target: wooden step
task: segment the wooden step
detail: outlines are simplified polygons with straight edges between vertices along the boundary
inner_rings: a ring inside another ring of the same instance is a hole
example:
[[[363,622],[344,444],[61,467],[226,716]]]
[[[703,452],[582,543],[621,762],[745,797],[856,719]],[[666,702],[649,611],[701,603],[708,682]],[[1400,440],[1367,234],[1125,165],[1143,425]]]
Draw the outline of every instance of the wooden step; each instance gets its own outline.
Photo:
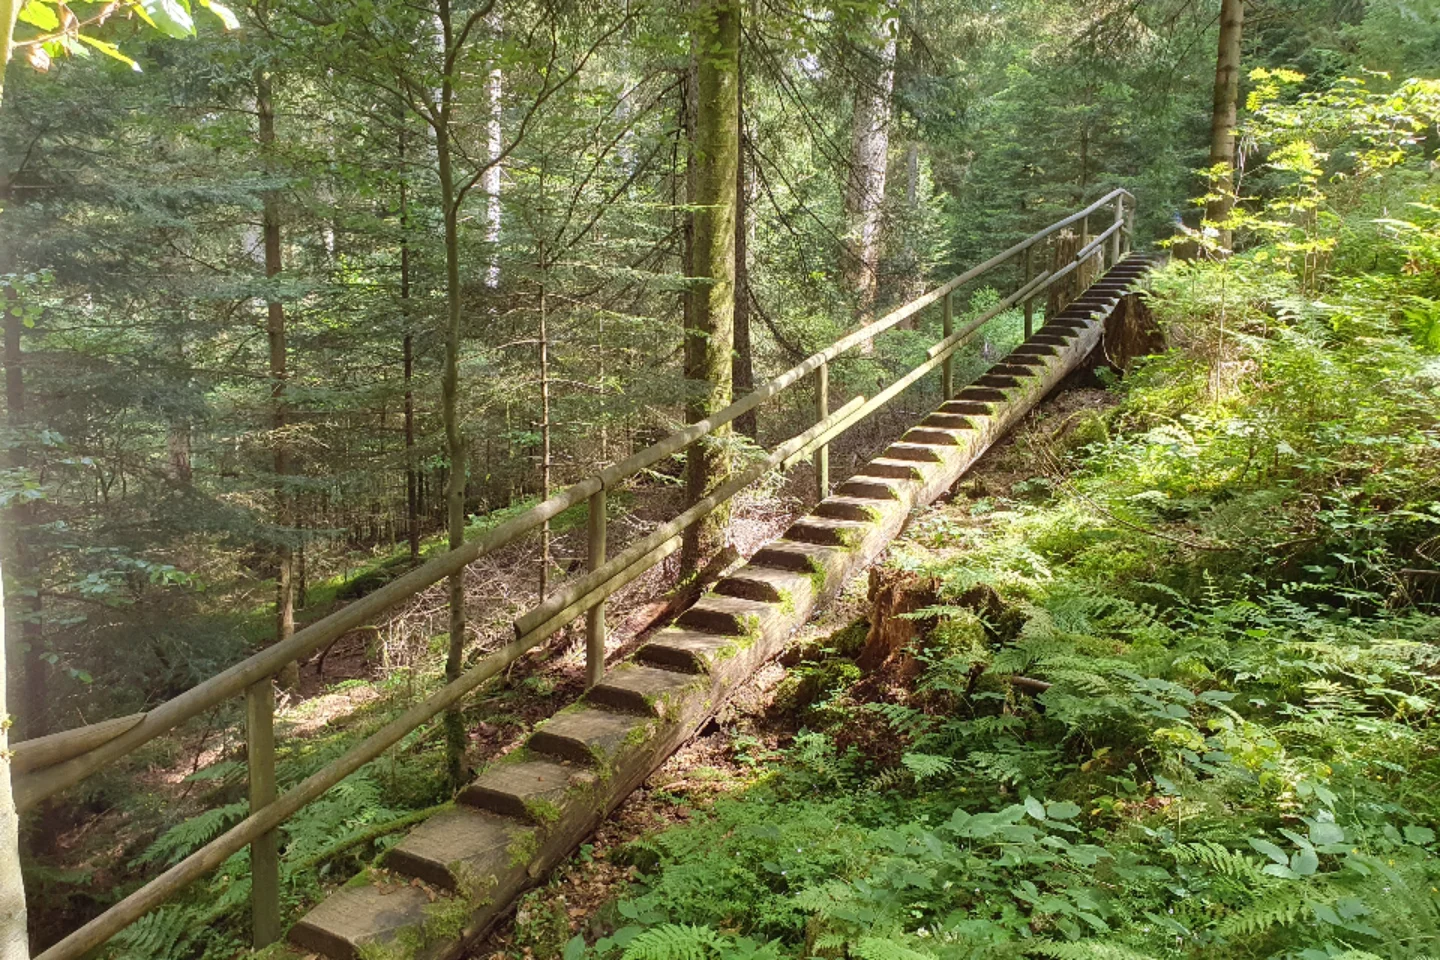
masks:
[[[826,518],[859,522],[875,522],[881,519],[884,509],[899,509],[899,502],[887,499],[878,501],[872,498],[863,498],[835,495],[819,502],[813,511],[814,515]]]
[[[788,540],[851,549],[859,545],[874,526],[870,521],[855,521],[812,516],[802,518],[790,527],[783,536]]]
[[[965,434],[973,431],[966,418],[956,418],[966,423],[964,427],[947,429],[929,422],[936,417],[945,415],[932,415],[926,418],[925,426],[913,428],[904,434],[901,442],[906,445],[914,445],[924,447],[938,447],[943,448],[959,446]]]
[[[545,823],[551,821],[570,792],[586,788],[594,783],[594,773],[581,767],[544,758],[494,763],[462,789],[457,797],[458,802],[507,817],[514,817],[536,823]]]
[[[921,421],[922,428],[931,428],[948,431],[968,431],[974,429],[974,425],[968,416],[941,412],[930,414]],[[912,429],[911,434],[917,431]]]
[[[923,482],[926,476],[921,472],[921,465],[914,462],[885,457],[881,457],[871,461],[863,467],[857,476],[870,477],[879,477],[893,480]]]
[[[583,703],[577,707],[563,711],[539,725],[525,743],[528,748],[539,754],[554,756],[578,764],[590,764],[601,770],[609,769],[627,743],[643,742],[653,721],[645,717],[608,710]]]
[[[738,648],[734,637],[671,627],[657,632],[636,654],[638,660],[692,673],[711,673],[718,663],[732,656]]]
[[[813,585],[808,577],[798,572],[765,567],[759,567],[747,564],[734,574],[725,578],[715,585],[714,592],[722,595],[775,604],[794,604],[798,595],[806,599]]]
[[[1020,353],[1018,349],[1006,357],[1002,362],[1005,366],[1030,368],[1032,373],[1037,368],[1042,368],[1046,366],[1045,360],[1036,355],[1025,353]]]
[[[752,636],[779,613],[774,604],[737,597],[707,594],[677,619],[677,625],[699,631],[735,637]]]
[[[836,488],[836,493],[851,498],[881,501],[892,500],[896,501],[901,500],[907,496],[902,482],[883,477],[853,476]]]
[[[976,379],[974,383],[979,387],[993,388],[999,390],[1006,390],[1015,389],[1021,386],[1021,380],[1017,377],[992,374],[985,374]]]
[[[995,412],[991,401],[968,399],[953,399],[942,404],[938,412],[943,414],[965,416],[991,416]]]
[[[364,875],[356,881],[336,891],[318,904],[290,929],[289,938],[301,948],[338,960],[357,960],[362,947],[391,943],[402,932],[421,926],[427,918],[432,901],[429,893],[421,887],[391,882],[370,882]]]
[[[967,386],[957,394],[957,399],[963,401],[977,401],[987,403],[1005,403],[1008,399],[1006,394],[1001,390],[985,386]]]
[[[696,688],[699,682],[694,674],[627,662],[609,669],[601,682],[587,692],[585,700],[614,708],[666,719],[670,714],[668,707],[671,701]]]
[[[500,816],[465,805],[457,805],[433,816],[414,829],[385,855],[385,865],[391,870],[448,890],[460,889],[474,878],[504,874],[515,852],[534,842],[535,829],[513,818]]]
[[[990,368],[987,375],[1005,376],[1024,380],[1033,375],[1034,371],[1027,365],[1002,361]]]
[[[885,451],[885,458],[920,463],[939,463],[942,459],[940,451],[933,445],[902,440],[891,444]],[[944,446],[952,447],[956,445],[952,438],[947,437]]]

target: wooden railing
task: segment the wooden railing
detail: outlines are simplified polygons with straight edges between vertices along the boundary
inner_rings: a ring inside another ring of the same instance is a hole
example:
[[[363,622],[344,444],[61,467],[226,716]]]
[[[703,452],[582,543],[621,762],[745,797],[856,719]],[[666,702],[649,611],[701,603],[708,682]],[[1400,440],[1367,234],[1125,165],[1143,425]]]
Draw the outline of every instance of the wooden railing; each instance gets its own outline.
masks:
[[[22,811],[79,782],[97,770],[234,696],[245,697],[250,815],[39,955],[38,960],[74,960],[101,944],[248,845],[251,849],[253,935],[257,948],[280,937],[278,827],[290,817],[472,691],[584,612],[587,616],[587,683],[594,685],[604,673],[604,604],[608,597],[678,549],[682,532],[768,473],[814,455],[817,498],[828,496],[828,444],[940,365],[944,396],[954,395],[952,354],[988,322],[1017,304],[1023,305],[1026,336],[1032,332],[1034,298],[1093,258],[1114,265],[1128,249],[1134,205],[1130,192],[1118,189],[885,316],[845,336],[710,417],[685,428],[582,481],[482,535],[427,562],[390,583],[143,714],[98,723],[14,746],[16,802]],[[588,570],[583,576],[557,590],[514,622],[515,639],[282,795],[276,795],[273,678],[278,672],[484,556],[519,539],[568,508],[588,502]],[[816,422],[734,475],[706,497],[613,556],[606,557],[606,492],[686,448],[808,377],[815,381]],[[828,364],[938,302],[942,304],[942,339],[927,350],[927,359],[872,397],[858,396],[832,412],[828,403]],[[1022,286],[958,329],[954,329],[952,295],[956,289],[1023,254]],[[1036,273],[1037,244],[1078,221],[1083,245],[1071,260]],[[1115,219],[1099,234],[1089,235],[1089,218],[1112,207]]]

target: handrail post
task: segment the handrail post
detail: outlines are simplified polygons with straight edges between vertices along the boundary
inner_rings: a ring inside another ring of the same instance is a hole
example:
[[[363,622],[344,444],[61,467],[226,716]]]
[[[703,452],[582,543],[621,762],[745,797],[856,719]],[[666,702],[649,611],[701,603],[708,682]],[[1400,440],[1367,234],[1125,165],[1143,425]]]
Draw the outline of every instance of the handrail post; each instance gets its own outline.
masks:
[[[267,677],[246,689],[246,727],[250,814],[255,814],[276,800],[274,721],[274,692],[272,678]],[[281,935],[279,880],[278,830],[272,830],[255,838],[250,847],[252,927],[253,947],[259,949],[277,941]]]
[[[1135,205],[1131,204],[1125,211],[1125,227],[1122,232],[1125,234],[1123,245],[1123,250],[1127,255],[1133,248],[1133,238],[1135,214]]]
[[[1034,294],[1026,297],[1023,303],[1024,319],[1024,336],[1027,340],[1033,335],[1034,305]],[[1032,253],[1034,249],[1034,243],[1024,249],[1024,284],[1028,285],[1034,278]]]
[[[1122,255],[1121,244],[1125,214],[1124,194],[1116,197],[1115,223],[1117,227],[1111,238],[1111,256],[1112,264],[1118,264]]]
[[[605,668],[606,638],[605,603],[602,599],[587,610],[586,683],[587,689],[596,685],[603,679]],[[588,569],[593,572],[603,566],[606,560],[607,519],[606,514],[606,492],[603,487],[589,498],[587,531],[588,535]]]
[[[953,291],[948,291],[942,299],[942,339],[948,339],[953,331]],[[952,356],[947,354],[942,366],[942,392],[944,401],[949,401],[954,393],[953,369]]]
[[[814,451],[815,482],[817,501],[825,499],[829,494],[829,467],[828,444],[822,444]],[[828,379],[828,362],[822,362],[815,371],[815,409],[817,422],[823,421],[829,414]]]

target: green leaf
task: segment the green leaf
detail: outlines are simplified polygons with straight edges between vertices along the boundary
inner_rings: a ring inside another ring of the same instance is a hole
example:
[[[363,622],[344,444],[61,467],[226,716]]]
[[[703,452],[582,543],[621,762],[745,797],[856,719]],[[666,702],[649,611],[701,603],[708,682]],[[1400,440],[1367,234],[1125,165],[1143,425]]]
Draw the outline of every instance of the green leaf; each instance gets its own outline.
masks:
[[[140,8],[144,11],[149,21],[160,31],[173,38],[184,39],[194,35],[195,30],[192,16],[185,0],[141,0]]]
[[[1311,848],[1305,847],[1291,857],[1289,866],[1292,872],[1301,877],[1312,876],[1317,872],[1319,863],[1317,853]]]
[[[134,72],[141,72],[141,68],[136,61],[122,53],[115,44],[92,37],[81,33],[78,40],[96,49],[110,57],[128,65]]]
[[[1069,820],[1081,814],[1081,807],[1073,802],[1065,801],[1059,801],[1046,804],[1046,811],[1049,818],[1056,820]]]
[[[237,30],[241,27],[237,17],[227,6],[214,0],[199,0],[200,4],[221,20],[226,30]]]
[[[1248,842],[1251,847],[1281,866],[1286,866],[1290,860],[1282,849],[1272,842],[1257,838],[1249,838]]]
[[[1403,828],[1404,836],[1407,842],[1418,845],[1423,845],[1431,843],[1435,840],[1435,833],[1433,829],[1415,825],[1408,825]]]
[[[60,26],[60,21],[55,11],[48,5],[37,0],[29,0],[17,15],[19,20],[46,32],[57,30]]]
[[[1327,844],[1344,842],[1344,830],[1337,824],[1330,822],[1317,822],[1310,827],[1309,838],[1312,843],[1318,846]]]
[[[563,951],[563,960],[578,960],[583,956],[586,947],[585,938],[581,935],[576,935],[569,940],[566,944]]]
[[[1024,805],[1027,813],[1037,820],[1042,821],[1046,820],[1046,810],[1044,805],[1037,799],[1032,796],[1027,796],[1024,801]]]

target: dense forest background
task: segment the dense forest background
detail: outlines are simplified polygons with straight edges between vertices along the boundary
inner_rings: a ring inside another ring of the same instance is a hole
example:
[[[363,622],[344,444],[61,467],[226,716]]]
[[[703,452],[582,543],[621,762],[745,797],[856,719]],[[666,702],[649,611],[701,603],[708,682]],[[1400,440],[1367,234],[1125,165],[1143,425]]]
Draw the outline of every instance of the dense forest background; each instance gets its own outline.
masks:
[[[707,388],[687,373],[686,338],[694,276],[696,11],[687,3],[261,1],[244,6],[144,4],[85,22],[84,39],[28,48],[8,67],[0,116],[0,277],[4,286],[6,398],[0,475],[10,703],[21,739],[145,709],[370,589],[467,531],[484,529],[683,424]],[[743,4],[733,385],[737,396],[851,329],[1120,185],[1138,197],[1137,248],[1198,227],[1206,196],[1220,4],[1193,0],[756,2]],[[1357,117],[1384,126],[1384,95],[1440,61],[1440,16],[1428,0],[1257,0],[1246,4],[1240,106],[1268,104],[1280,69],[1291,101],[1364,76],[1371,90],[1303,122],[1332,132]],[[103,906],[93,871],[122,887],[197,845],[244,810],[237,800],[190,834],[162,832],[177,819],[116,775],[88,784],[28,826],[28,881],[41,944]],[[1293,227],[1308,238],[1273,251],[1316,297],[1332,246],[1304,247],[1323,231],[1352,235],[1292,182],[1338,177],[1327,155],[1287,155],[1246,127],[1236,192],[1289,206],[1302,226],[1241,222],[1236,247],[1256,252]],[[434,753],[355,787],[333,808],[292,826],[287,909],[314,898],[338,821],[358,835],[448,796]],[[562,515],[541,535],[467,575],[470,656],[503,633],[514,614],[584,563],[583,518]],[[354,677],[437,681],[445,649],[445,597],[439,587],[416,599],[367,647]],[[240,941],[238,883],[142,931],[117,949],[145,956],[222,955]],[[174,771],[181,801],[196,783],[239,789],[231,715],[211,717],[127,767]],[[842,400],[911,367],[939,330],[936,315],[834,370],[832,392]],[[622,537],[647,528],[683,499],[682,466],[672,463],[611,498]],[[804,392],[741,427],[735,450],[790,434],[814,416]],[[99,857],[58,843],[89,816],[120,809],[127,819],[123,840]],[[1345,168],[1333,190],[1367,218],[1395,215],[1385,194],[1348,193]],[[324,654],[309,676],[283,676],[287,709],[325,686]],[[1431,111],[1405,191],[1432,174],[1437,136]],[[287,756],[292,781],[344,746],[344,738]],[[19,38],[64,27],[38,2],[22,9]],[[966,288],[961,309],[982,310],[997,294]],[[1212,235],[1191,232],[1191,247],[1223,261]],[[1004,345],[985,341],[965,361],[984,366]],[[553,687],[532,677],[526,692],[552,707]],[[504,720],[518,729],[535,719],[507,700]],[[194,930],[224,916],[232,924],[202,942]],[[345,735],[383,719],[386,700]],[[917,410],[939,391],[923,384]]]
[[[9,467],[4,472],[11,629],[23,649],[10,662],[22,737],[129,710],[193,684],[274,631],[274,623],[235,616],[276,602],[292,620],[332,578],[398,548],[417,555],[443,528],[449,460],[440,412],[447,301],[446,244],[458,247],[461,325],[458,388],[467,516],[511,508],[625,453],[681,421],[688,42],[682,9],[663,4],[517,3],[454,11],[457,33],[444,50],[436,10],[413,4],[258,4],[236,10],[234,29],[197,8],[193,41],[173,43],[131,18],[102,26],[134,68],[103,55],[10,67],[1,133]],[[898,302],[1118,184],[1138,194],[1141,238],[1161,238],[1203,187],[1217,9],[1193,2],[1097,3],[754,5],[743,31],[745,259],[741,353],[759,380],[834,337],[859,315]],[[1296,67],[1320,85],[1356,68],[1413,71],[1434,53],[1434,27],[1403,0],[1361,3],[1293,2],[1252,8],[1244,63]],[[436,127],[453,149],[456,234],[447,240]],[[452,63],[454,112],[434,117],[420,94],[441,84],[442,56]]]

